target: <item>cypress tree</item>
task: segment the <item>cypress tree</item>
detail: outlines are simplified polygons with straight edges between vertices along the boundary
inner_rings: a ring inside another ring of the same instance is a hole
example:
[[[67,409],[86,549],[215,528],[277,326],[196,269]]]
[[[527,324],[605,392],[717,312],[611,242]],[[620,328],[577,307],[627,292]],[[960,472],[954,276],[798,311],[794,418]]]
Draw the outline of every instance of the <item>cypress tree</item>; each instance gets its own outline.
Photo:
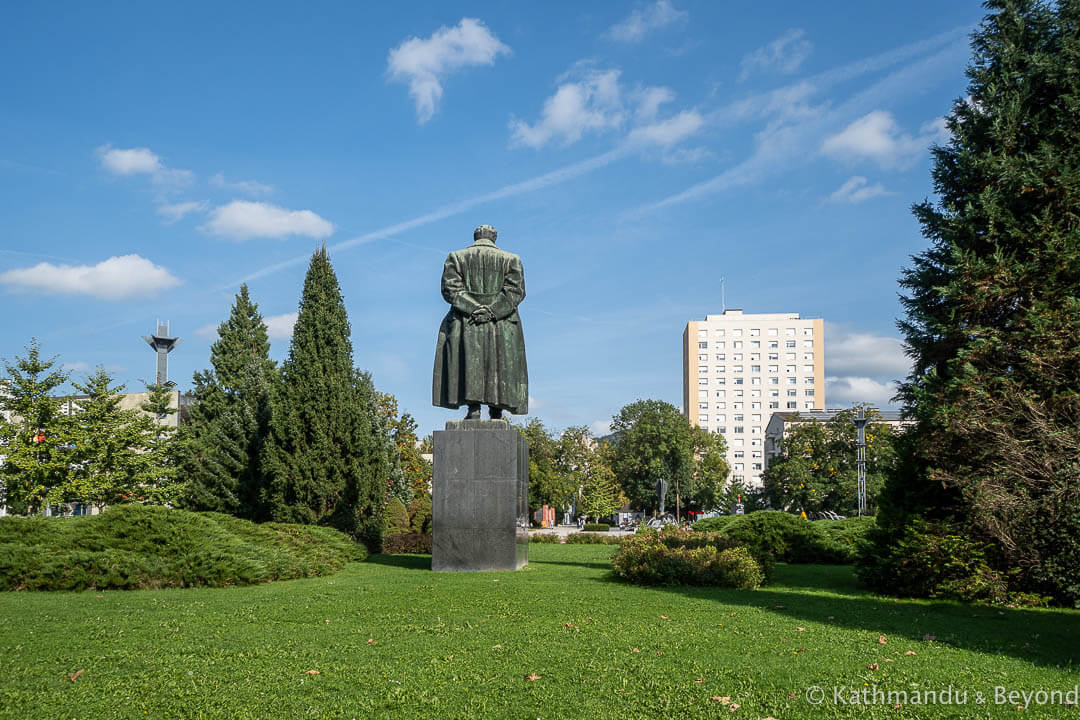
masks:
[[[265,514],[260,502],[263,486],[261,457],[272,413],[272,390],[277,377],[276,365],[268,357],[270,344],[265,323],[245,284],[241,286],[227,320],[218,327],[218,339],[211,347],[211,369],[194,373],[192,394],[196,402],[178,440],[178,464],[188,481],[184,504],[193,509],[218,511],[260,520]]]
[[[973,37],[974,58],[968,69],[968,96],[956,102],[946,124],[952,137],[946,146],[935,148],[932,175],[938,200],[913,207],[930,248],[916,256],[901,278],[907,318],[899,323],[915,368],[900,389],[906,410],[918,424],[901,441],[902,466],[885,487],[876,552],[882,557],[899,552],[889,544],[903,531],[917,526],[931,533],[960,535],[987,548],[989,563],[1016,589],[1050,593],[1060,600],[1080,602],[1080,220],[1080,1],[990,0],[988,15]]]
[[[283,366],[281,389],[263,457],[268,484],[263,497],[272,520],[330,525],[351,534],[374,551],[381,546],[383,510],[389,479],[386,426],[377,407],[376,393],[369,375],[353,368],[350,327],[337,279],[324,247],[314,253],[306,277],[288,357]]]

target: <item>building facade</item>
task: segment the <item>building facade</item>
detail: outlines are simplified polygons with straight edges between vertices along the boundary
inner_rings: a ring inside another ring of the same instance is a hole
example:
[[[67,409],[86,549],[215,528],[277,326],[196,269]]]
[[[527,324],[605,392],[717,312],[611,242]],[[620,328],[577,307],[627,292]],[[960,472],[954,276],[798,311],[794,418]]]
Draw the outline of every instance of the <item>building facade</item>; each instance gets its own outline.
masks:
[[[795,411],[773,412],[765,431],[764,456],[766,470],[775,457],[780,454],[782,441],[796,424],[808,422],[828,422],[844,410],[830,409],[823,411]],[[914,420],[904,418],[900,411],[881,410],[870,408],[875,415],[871,423],[889,425],[899,433],[914,424]]]
[[[725,437],[732,480],[759,487],[765,461],[764,447],[765,429],[772,414],[781,411],[813,411],[825,408],[824,353],[824,324],[821,318],[801,318],[798,313],[746,314],[741,310],[733,309],[717,315],[707,315],[703,321],[689,321],[683,333],[683,410],[690,423]]]

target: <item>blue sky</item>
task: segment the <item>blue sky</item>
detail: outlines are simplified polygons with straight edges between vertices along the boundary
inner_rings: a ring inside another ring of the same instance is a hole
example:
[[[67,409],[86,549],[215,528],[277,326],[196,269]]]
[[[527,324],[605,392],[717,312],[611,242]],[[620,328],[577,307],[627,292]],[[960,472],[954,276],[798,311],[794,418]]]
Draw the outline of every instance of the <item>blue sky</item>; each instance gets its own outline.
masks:
[[[154,374],[154,355],[141,339],[160,317],[185,341],[170,357],[170,375],[183,389],[208,361],[208,347],[244,281],[271,325],[274,358],[283,359],[308,257],[318,244],[327,243],[351,318],[356,361],[429,432],[457,414],[429,406],[436,330],[446,309],[438,288],[445,253],[470,243],[472,228],[486,222],[499,229],[499,245],[523,257],[528,294],[521,308],[528,355],[532,412],[554,428],[588,424],[599,432],[622,405],[647,396],[681,404],[681,334],[686,322],[721,310],[720,277],[726,278],[726,306],[752,312],[797,312],[826,319],[827,405],[888,401],[891,381],[907,373],[895,328],[899,269],[925,245],[909,207],[930,194],[928,145],[946,140],[940,119],[964,92],[970,33],[983,13],[976,2],[839,3],[727,3],[664,0],[632,3],[201,3],[7,4],[0,16],[0,355],[12,360],[34,335],[79,378],[100,364],[135,391]]]

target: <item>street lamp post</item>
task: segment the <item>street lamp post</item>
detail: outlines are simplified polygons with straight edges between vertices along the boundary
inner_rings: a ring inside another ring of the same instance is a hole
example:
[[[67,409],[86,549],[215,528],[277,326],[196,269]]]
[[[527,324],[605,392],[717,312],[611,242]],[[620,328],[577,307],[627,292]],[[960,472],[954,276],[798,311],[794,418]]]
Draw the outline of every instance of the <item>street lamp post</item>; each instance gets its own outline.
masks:
[[[860,517],[866,514],[867,508],[866,488],[865,427],[870,418],[866,417],[864,408],[860,406],[857,411],[856,417],[852,419],[857,431],[857,497],[858,513]]]

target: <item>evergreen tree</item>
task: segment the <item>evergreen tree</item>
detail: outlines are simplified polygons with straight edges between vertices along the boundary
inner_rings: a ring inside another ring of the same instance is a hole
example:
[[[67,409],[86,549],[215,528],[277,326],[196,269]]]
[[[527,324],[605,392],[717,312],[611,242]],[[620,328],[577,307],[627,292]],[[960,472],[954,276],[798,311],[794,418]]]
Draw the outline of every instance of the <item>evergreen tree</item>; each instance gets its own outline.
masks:
[[[338,282],[324,247],[313,255],[305,281],[288,357],[283,367],[281,392],[263,457],[268,483],[263,497],[273,520],[330,525],[351,534],[374,551],[381,546],[384,503],[389,480],[386,426],[378,409],[376,394],[369,375],[353,368],[349,324]]]
[[[256,304],[251,301],[247,286],[242,284],[227,320],[218,327],[218,339],[211,347],[211,369],[194,373],[192,394],[196,401],[177,442],[177,464],[188,481],[183,502],[187,507],[228,513],[251,519],[260,519],[266,514],[259,504],[264,482],[261,467],[261,457],[272,414],[272,394],[278,371],[268,356],[270,347],[266,326]]]
[[[20,513],[39,511],[62,500],[69,473],[73,425],[64,410],[64,401],[52,393],[69,379],[61,369],[53,369],[57,358],[42,359],[38,341],[34,338],[26,349],[27,355],[4,364],[8,377],[0,381],[0,443],[4,460],[0,465],[4,504],[13,512]]]
[[[991,12],[974,35],[967,97],[956,102],[946,124],[952,140],[934,150],[933,182],[938,199],[913,208],[930,245],[901,276],[907,318],[899,324],[915,367],[900,389],[905,408],[918,422],[902,443],[903,466],[886,484],[875,551],[884,557],[895,550],[890,539],[919,520],[994,548],[993,565],[1019,588],[1039,590],[1080,604],[1080,278],[1080,1],[990,0]]]

